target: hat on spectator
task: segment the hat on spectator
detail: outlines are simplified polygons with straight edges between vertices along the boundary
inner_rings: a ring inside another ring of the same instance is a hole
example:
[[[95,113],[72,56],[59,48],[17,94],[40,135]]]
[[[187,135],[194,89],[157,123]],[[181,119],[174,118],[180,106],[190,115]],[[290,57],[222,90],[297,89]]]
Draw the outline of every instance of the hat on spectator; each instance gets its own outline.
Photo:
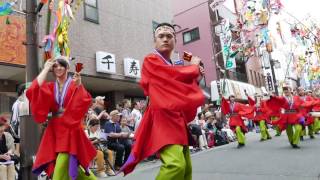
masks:
[[[99,96],[95,97],[95,100],[104,100],[105,98],[105,96]]]
[[[209,111],[205,113],[205,118],[210,118],[208,117],[214,116],[210,111]]]
[[[119,116],[122,115],[118,110],[114,110],[110,112],[110,116],[119,115]]]

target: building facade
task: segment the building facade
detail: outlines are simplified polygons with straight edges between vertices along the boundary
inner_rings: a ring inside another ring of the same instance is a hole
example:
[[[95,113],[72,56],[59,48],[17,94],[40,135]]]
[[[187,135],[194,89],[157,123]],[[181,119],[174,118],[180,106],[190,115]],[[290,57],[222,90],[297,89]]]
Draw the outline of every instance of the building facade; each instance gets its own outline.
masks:
[[[79,10],[75,12],[75,21],[71,22],[69,36],[71,51],[71,57],[75,58],[71,62],[71,70],[73,73],[75,63],[80,62],[84,64],[84,68],[82,71],[82,81],[86,88],[94,95],[101,95],[106,96],[107,101],[113,106],[124,98],[128,98],[134,100],[138,100],[144,98],[143,93],[139,86],[140,72],[144,56],[153,51],[153,28],[157,23],[166,22],[172,22],[173,15],[171,1],[169,0],[155,0],[151,1],[147,0],[132,1],[118,0],[84,0],[83,4]],[[12,63],[1,59],[0,70],[1,79],[11,86],[1,92],[6,92],[6,97],[11,92],[15,92],[15,88],[11,87],[25,82],[25,62],[20,64]],[[47,24],[46,15],[47,11],[46,6],[41,12],[42,16],[39,21],[39,40],[40,44],[45,35],[45,31]],[[43,50],[39,49],[39,63],[43,65]],[[52,17],[51,24],[55,21]],[[17,44],[22,42],[16,42]]]
[[[227,69],[225,67],[225,61],[223,55],[223,51],[221,38],[227,33],[222,30],[221,24],[226,21],[230,22],[230,27],[236,27],[238,18],[238,13],[237,4],[241,1],[231,0],[224,1],[224,3],[215,9],[210,8],[210,4],[214,2],[213,0],[206,1],[198,0],[191,0],[186,3],[182,0],[175,0],[173,5],[174,9],[174,23],[180,26],[177,35],[177,53],[182,54],[185,50],[201,58],[205,66],[206,83],[208,87],[213,82],[221,79],[225,77],[235,83],[237,91],[243,91],[243,88],[246,89],[244,83],[250,84],[247,89],[253,89],[250,87],[257,87],[255,92],[260,91],[260,87],[265,87],[265,78],[262,71],[260,58],[258,54],[248,58],[242,53],[238,53],[235,57],[235,68]],[[235,28],[231,28],[230,33],[230,37],[232,42],[242,43],[241,32]],[[217,93],[210,93],[214,96],[217,96]],[[212,98],[210,99],[214,100],[217,98]],[[220,83],[213,83],[216,85]]]

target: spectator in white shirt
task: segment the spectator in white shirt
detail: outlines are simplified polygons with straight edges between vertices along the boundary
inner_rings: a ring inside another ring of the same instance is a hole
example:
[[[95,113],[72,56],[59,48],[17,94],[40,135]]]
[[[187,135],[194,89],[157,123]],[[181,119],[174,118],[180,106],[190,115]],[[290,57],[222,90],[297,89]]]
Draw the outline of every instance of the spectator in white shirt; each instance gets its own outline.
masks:
[[[140,122],[142,118],[142,115],[140,110],[141,108],[139,103],[138,102],[134,102],[133,105],[133,109],[131,113],[131,117],[134,118],[135,125],[134,128],[134,132],[136,131],[139,126]]]
[[[131,103],[128,99],[124,99],[121,104],[123,108],[121,112],[122,116],[122,118],[123,118],[127,119],[128,125],[128,127],[132,130],[134,129],[134,125],[135,125],[134,119],[131,115]]]

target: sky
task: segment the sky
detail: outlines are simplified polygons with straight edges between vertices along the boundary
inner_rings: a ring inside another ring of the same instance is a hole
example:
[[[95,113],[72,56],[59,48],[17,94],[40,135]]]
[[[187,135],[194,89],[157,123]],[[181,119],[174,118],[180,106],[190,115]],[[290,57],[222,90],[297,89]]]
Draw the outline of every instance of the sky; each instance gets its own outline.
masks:
[[[320,22],[320,12],[319,14],[320,8],[320,1],[318,0],[281,0],[281,1],[284,6],[284,10],[288,12],[296,17],[300,20],[301,20],[307,16],[309,14],[318,21]]]

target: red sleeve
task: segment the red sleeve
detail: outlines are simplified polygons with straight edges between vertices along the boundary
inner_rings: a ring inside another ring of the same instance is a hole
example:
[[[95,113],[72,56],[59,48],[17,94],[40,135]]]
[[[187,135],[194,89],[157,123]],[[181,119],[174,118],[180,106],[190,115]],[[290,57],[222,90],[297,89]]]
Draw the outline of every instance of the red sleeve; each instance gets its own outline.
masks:
[[[240,115],[248,118],[251,119],[254,117],[254,107],[250,106],[247,106],[243,104],[239,103],[237,103],[238,111],[238,112]]]
[[[301,104],[301,106],[307,108],[311,108],[314,104],[315,101],[311,98],[309,97],[310,98],[307,97],[305,101]]]
[[[199,70],[198,66],[194,65],[186,66],[170,66],[164,63],[158,56],[154,54],[149,54],[151,55],[146,56],[143,63],[142,71],[142,75],[140,83],[144,91],[145,95],[149,95],[149,84],[151,83],[155,84],[156,83],[160,85],[168,85],[168,83],[178,83],[182,85],[191,85],[195,84],[199,75]]]
[[[92,101],[91,95],[87,92],[83,85],[77,86],[73,83],[70,86],[72,94],[68,103],[65,108],[65,111],[63,115],[64,119],[64,123],[68,126],[78,125],[82,121],[90,106]]]
[[[304,101],[298,96],[294,96],[294,104],[299,108],[302,106],[304,106],[302,105],[306,102]]]
[[[49,87],[49,83],[45,82],[40,86],[39,85],[37,79],[36,79],[34,80],[33,80],[32,84],[26,92],[26,95],[30,103],[31,108],[31,112],[33,116],[35,121],[38,123],[42,123],[46,121],[47,119],[48,114],[53,103],[53,97],[54,97],[52,88]]]
[[[255,104],[255,100],[253,99],[249,96],[248,97],[248,101],[250,106],[254,106]]]
[[[269,100],[267,101],[267,105],[272,111],[276,112],[283,107],[286,101],[287,100],[283,97],[271,96]]]
[[[271,108],[270,110],[267,104],[267,101],[263,100],[261,103],[261,108],[263,113],[265,113],[269,118],[271,116],[272,112]]]
[[[320,111],[320,99],[319,98],[315,98],[314,101],[313,109],[311,110],[316,111]]]
[[[204,102],[204,96],[202,92],[197,83],[197,78],[199,74],[199,69],[196,65],[186,66],[170,66],[166,64],[155,54],[152,54],[147,56],[144,60],[142,71],[142,76],[140,84],[144,91],[144,94],[150,96],[150,107],[179,111],[183,110],[187,117],[188,121],[194,119],[197,107],[201,106]]]
[[[225,115],[230,113],[230,106],[227,100],[223,97],[222,96],[221,109],[222,113]]]

